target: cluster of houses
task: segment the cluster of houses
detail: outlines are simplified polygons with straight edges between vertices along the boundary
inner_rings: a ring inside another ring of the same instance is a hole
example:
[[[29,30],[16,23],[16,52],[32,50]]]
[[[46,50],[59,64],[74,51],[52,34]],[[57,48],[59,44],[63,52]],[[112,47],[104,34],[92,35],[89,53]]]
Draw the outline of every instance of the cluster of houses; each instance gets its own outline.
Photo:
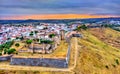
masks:
[[[35,23],[30,23],[14,24],[10,25],[12,24],[0,24],[0,44],[2,44],[10,40],[15,40],[17,36],[18,37],[22,37],[21,36],[29,39],[34,38],[41,38],[50,39],[49,36],[49,34],[53,34],[60,35],[60,31],[63,30],[66,32],[64,33],[72,31],[75,29],[76,29],[76,27],[82,24],[84,24],[88,27],[91,28],[98,27],[102,27],[100,26],[104,24],[101,23],[106,21],[100,21],[102,22],[91,23],[75,22],[72,23],[68,25],[69,24],[60,23],[54,24],[56,23],[40,23],[36,25]],[[111,21],[105,23],[108,24],[120,24],[120,21],[115,21],[111,20]],[[36,31],[38,32],[37,34],[33,33],[33,36],[30,36],[31,31],[34,31],[32,32]]]
[[[8,25],[1,25],[0,28],[0,44],[2,44],[8,41],[16,39],[18,37],[24,36],[28,34],[30,32],[32,32],[30,31],[34,28],[31,26],[25,26],[19,27]]]
[[[17,25],[19,24],[15,25],[16,24],[12,25],[8,24],[9,25],[0,25],[0,44],[2,44],[9,41],[14,40],[18,40],[19,37],[23,37],[25,39],[39,39],[50,40],[55,42],[54,45],[49,45],[51,44],[47,45],[41,45],[43,46],[36,44],[38,43],[30,44],[32,45],[28,47],[31,49],[33,49],[33,48],[37,50],[34,51],[38,51],[37,49],[41,49],[46,48],[48,51],[50,47],[51,49],[51,46],[52,46],[52,49],[54,49],[58,47],[56,46],[60,44],[60,40],[62,40],[69,37],[68,33],[72,31],[80,24],[73,24],[69,25],[61,23],[57,24],[49,23],[41,23],[38,25],[34,25],[34,23],[29,23],[29,25],[23,25],[21,24]],[[53,34],[55,35],[54,38],[52,38],[48,35]],[[31,34],[32,32],[32,36]],[[46,47],[43,47],[44,46]]]

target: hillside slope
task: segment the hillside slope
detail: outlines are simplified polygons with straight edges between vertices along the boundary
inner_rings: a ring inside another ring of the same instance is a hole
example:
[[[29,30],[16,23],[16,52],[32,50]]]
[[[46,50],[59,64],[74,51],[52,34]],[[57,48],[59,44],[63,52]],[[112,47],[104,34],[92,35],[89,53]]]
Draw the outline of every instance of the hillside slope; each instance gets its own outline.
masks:
[[[109,45],[109,41],[107,44],[107,40],[105,41],[104,42],[101,38],[100,40],[100,36],[102,35],[102,33],[98,31],[101,31],[96,29],[95,30],[91,29],[90,30],[84,31],[82,31],[83,37],[84,35],[83,39],[78,39],[79,50],[79,54],[77,64],[76,69],[74,70],[76,74],[81,74],[79,73],[84,74],[120,74],[120,64],[119,66],[120,58],[120,49],[118,48],[113,47],[114,45],[114,44],[113,42],[113,46]],[[104,34],[105,36],[102,36],[103,38],[107,37],[107,35],[106,37],[107,33],[111,34],[111,30],[112,32],[112,37],[110,39],[113,39],[113,41],[117,38],[119,38],[120,36],[120,35],[116,34],[117,32],[110,29],[105,29],[105,33]],[[108,39],[110,38],[106,38]],[[99,34],[96,34],[97,33]]]
[[[99,39],[106,43],[115,47],[120,48],[120,32],[114,30],[109,28],[105,29],[103,28],[102,30],[98,28],[93,28],[95,29],[91,29],[89,30],[90,32],[91,33]]]

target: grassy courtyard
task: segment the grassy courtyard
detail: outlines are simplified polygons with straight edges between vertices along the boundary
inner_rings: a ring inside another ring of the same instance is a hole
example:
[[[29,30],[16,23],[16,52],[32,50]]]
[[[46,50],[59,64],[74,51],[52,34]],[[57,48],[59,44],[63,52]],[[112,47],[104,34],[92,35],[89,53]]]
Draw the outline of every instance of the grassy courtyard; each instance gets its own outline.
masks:
[[[64,40],[60,42],[60,45],[58,45],[57,49],[55,49],[52,53],[48,54],[43,54],[35,53],[33,54],[29,52],[27,52],[17,53],[19,54],[14,57],[25,57],[26,58],[31,57],[40,58],[38,57],[48,58],[52,58],[50,57],[55,58],[65,58],[67,54],[68,48],[68,42],[67,44]]]

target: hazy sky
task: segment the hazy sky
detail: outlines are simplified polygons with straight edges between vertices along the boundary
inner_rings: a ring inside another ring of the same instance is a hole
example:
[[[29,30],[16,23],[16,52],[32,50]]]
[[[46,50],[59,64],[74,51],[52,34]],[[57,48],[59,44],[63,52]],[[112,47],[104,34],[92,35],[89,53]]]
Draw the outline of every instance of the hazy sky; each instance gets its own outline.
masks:
[[[29,15],[36,15],[49,14],[53,14],[51,15],[56,14],[82,14],[99,15],[115,15],[119,16],[120,14],[120,0],[0,0],[0,17],[16,16],[20,15],[18,16]]]

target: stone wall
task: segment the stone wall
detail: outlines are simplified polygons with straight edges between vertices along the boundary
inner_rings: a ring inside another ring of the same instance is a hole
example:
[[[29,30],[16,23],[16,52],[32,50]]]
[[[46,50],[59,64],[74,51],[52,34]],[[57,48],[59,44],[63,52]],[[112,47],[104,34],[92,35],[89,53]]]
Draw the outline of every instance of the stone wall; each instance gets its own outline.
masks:
[[[71,48],[71,43],[67,43],[70,45],[68,45],[68,49],[66,57],[66,62],[69,63],[70,56]]]
[[[50,58],[24,58],[12,57],[11,60],[10,64],[13,65],[18,65],[31,66],[37,66],[50,67],[64,68],[67,68],[68,66],[67,62],[66,64],[66,59],[60,59],[54,58],[56,59]]]
[[[71,48],[70,39],[72,38],[68,39],[68,45],[69,43],[68,48],[68,50],[66,54],[66,58],[62,59],[58,58],[60,57],[56,58],[51,58],[53,57],[49,58],[24,58],[12,57],[11,60],[10,64],[13,65],[19,65],[32,66],[37,66],[50,67],[63,68],[68,68],[69,61],[70,57]]]
[[[9,61],[11,59],[12,55],[8,55],[4,56],[0,56],[0,61]]]

